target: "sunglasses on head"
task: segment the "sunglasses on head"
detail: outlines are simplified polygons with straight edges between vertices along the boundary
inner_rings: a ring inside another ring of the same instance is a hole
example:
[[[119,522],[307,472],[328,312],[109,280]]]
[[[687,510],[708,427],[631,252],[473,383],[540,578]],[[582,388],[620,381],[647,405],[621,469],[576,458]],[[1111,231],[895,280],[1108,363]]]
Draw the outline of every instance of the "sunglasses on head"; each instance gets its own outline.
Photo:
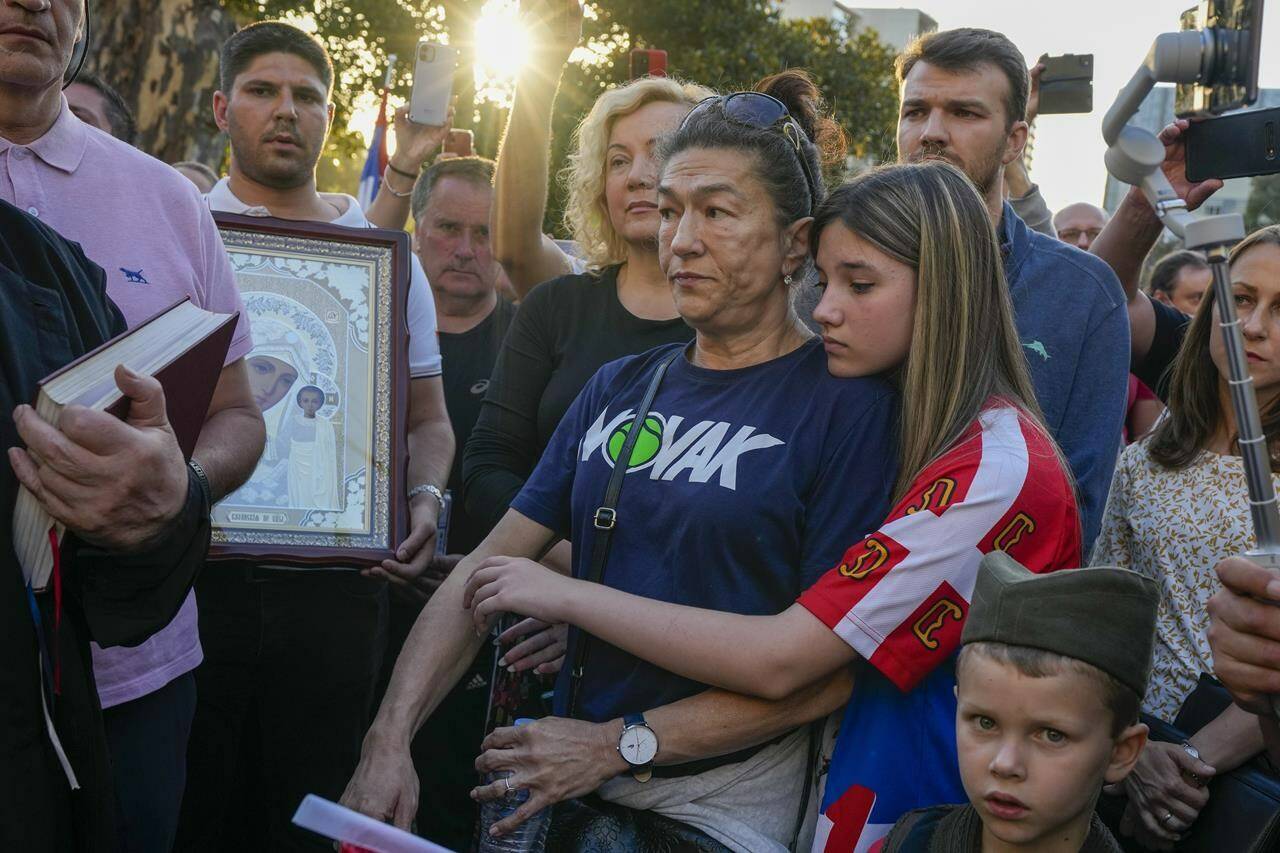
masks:
[[[681,129],[697,114],[718,106],[725,117],[738,124],[762,130],[776,130],[792,145],[803,172],[809,194],[811,215],[816,201],[816,183],[802,145],[802,141],[808,141],[807,136],[782,102],[773,96],[757,92],[738,92],[727,95],[712,96],[699,102],[681,123]]]

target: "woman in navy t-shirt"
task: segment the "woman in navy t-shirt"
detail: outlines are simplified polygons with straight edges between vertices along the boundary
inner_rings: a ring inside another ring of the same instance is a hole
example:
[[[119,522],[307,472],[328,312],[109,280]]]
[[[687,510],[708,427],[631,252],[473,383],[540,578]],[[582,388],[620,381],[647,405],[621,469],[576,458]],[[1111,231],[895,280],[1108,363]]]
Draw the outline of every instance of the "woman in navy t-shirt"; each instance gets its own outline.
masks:
[[[574,574],[586,574],[595,533],[592,521],[637,405],[658,362],[674,355],[630,458],[604,583],[649,597],[748,614],[777,613],[887,513],[894,476],[896,395],[888,381],[835,379],[826,369],[826,354],[791,308],[790,286],[808,267],[808,229],[822,193],[818,147],[835,123],[817,118],[817,91],[805,75],[792,71],[765,84],[788,103],[758,92],[711,99],[696,107],[665,147],[659,187],[659,253],[680,313],[697,334],[692,346],[673,345],[611,363],[590,381],[561,423],[530,481],[492,534],[460,565],[430,601],[406,645],[344,802],[380,818],[397,816],[416,789],[401,745],[463,670],[479,642],[463,603],[462,591],[473,568],[492,554],[536,557],[561,535],[574,541]],[[642,761],[605,796],[643,810],[652,809],[704,833],[700,849],[784,850],[793,842],[804,787],[809,742],[803,731],[698,765],[656,769],[651,782]],[[705,684],[675,676],[610,646],[592,643],[575,714],[586,721],[616,720],[706,692]],[[748,780],[772,805],[748,810],[729,793],[752,790]],[[735,717],[711,710],[699,723],[715,730],[734,727]],[[567,673],[561,673],[556,708],[566,712]],[[598,783],[628,767],[604,768]],[[722,707],[743,710],[735,696]]]

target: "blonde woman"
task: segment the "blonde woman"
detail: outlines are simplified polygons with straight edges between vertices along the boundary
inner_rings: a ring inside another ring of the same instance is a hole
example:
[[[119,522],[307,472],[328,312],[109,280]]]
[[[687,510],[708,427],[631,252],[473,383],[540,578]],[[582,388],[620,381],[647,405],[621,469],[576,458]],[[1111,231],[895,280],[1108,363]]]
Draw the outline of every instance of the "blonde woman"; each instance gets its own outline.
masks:
[[[902,400],[894,506],[880,528],[858,542],[794,604],[777,615],[744,615],[689,607],[653,588],[647,597],[558,575],[528,560],[493,556],[474,568],[465,595],[478,626],[502,611],[570,623],[609,645],[694,682],[776,700],[855,663],[854,683],[827,778],[814,849],[865,850],[910,809],[966,800],[957,767],[954,659],[980,560],[987,551],[1003,550],[1036,572],[1080,565],[1080,523],[1069,470],[1043,424],[1017,338],[996,238],[985,207],[967,178],[945,163],[894,166],[868,173],[835,191],[814,217],[811,241],[826,290],[817,308],[829,372],[839,377],[885,376],[898,385]],[[493,759],[488,752],[480,764],[515,770],[507,784],[530,788],[517,756]],[[850,502],[876,485],[863,476],[844,480],[842,492]],[[674,568],[676,575],[715,576],[706,561]]]
[[[691,341],[694,332],[677,314],[669,284],[658,264],[656,236],[658,228],[655,145],[660,137],[674,130],[697,102],[712,93],[703,87],[666,78],[644,78],[601,94],[575,133],[576,145],[562,177],[567,186],[566,224],[586,259],[587,272],[563,274],[534,288],[522,301],[495,366],[484,403],[465,450],[464,476],[467,511],[488,530],[497,523],[532,471],[565,412],[594,373],[607,362],[666,344]],[[504,215],[503,169],[512,166],[499,160],[495,197],[495,221],[501,223]],[[568,262],[553,241],[543,241],[539,228],[534,250],[558,259],[566,273]],[[538,146],[536,140],[513,139],[514,128],[504,141],[504,152]],[[500,244],[501,225],[495,231],[495,252]],[[521,277],[508,266],[514,284]]]

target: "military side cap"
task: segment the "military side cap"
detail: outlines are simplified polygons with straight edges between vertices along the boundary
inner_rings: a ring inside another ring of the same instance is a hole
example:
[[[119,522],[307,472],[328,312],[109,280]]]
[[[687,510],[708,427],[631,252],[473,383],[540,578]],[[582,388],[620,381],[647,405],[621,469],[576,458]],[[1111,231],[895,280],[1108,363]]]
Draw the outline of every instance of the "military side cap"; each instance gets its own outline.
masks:
[[[1155,581],[1130,570],[1108,567],[1063,570],[1041,574],[1032,573],[1004,552],[994,551],[983,558],[962,637],[962,644],[988,641],[1040,649],[1091,664],[1136,691],[1139,696],[1145,695],[1150,672],[1159,594]]]

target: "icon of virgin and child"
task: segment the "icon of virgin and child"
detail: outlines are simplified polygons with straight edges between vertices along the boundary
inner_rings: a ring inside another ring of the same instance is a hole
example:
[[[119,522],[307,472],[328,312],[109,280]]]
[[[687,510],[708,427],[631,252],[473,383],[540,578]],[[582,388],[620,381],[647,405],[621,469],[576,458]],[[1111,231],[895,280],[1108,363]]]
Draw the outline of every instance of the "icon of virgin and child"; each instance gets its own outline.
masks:
[[[294,300],[274,293],[243,293],[255,344],[246,361],[252,393],[265,418],[267,437],[265,450],[250,480],[225,500],[231,504],[302,509],[342,509],[342,479],[337,431],[331,419],[338,406],[338,388],[334,379],[337,351],[330,332],[309,308]]]

